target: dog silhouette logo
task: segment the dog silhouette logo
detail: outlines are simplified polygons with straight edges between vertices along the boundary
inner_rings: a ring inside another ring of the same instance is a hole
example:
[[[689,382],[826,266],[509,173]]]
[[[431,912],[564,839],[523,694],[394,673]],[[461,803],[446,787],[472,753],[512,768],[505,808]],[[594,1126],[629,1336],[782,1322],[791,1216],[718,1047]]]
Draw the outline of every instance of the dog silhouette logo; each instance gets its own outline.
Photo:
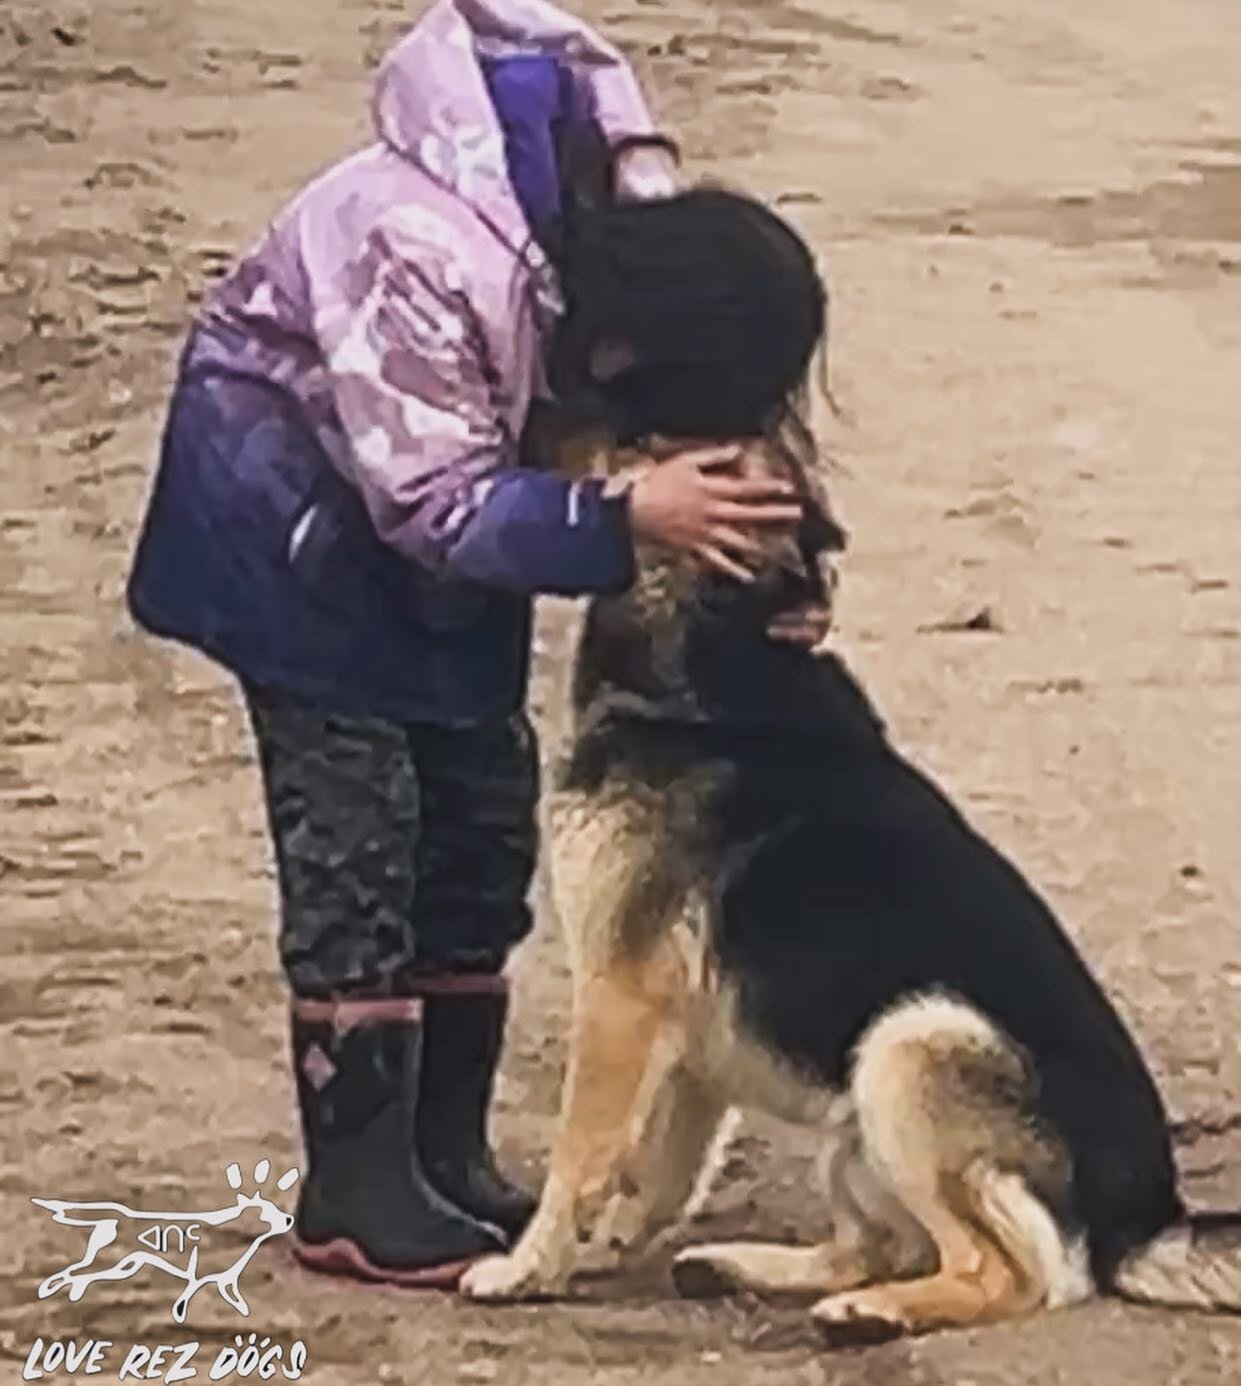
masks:
[[[224,1207],[196,1214],[138,1210],[115,1202],[73,1202],[33,1197],[32,1203],[50,1212],[55,1223],[88,1231],[86,1250],[80,1259],[46,1278],[37,1289],[42,1300],[67,1289],[70,1301],[79,1301],[93,1284],[128,1280],[144,1268],[156,1269],[186,1283],[171,1309],[173,1321],[183,1324],[190,1301],[205,1286],[214,1286],[220,1297],[247,1318],[250,1309],[239,1287],[240,1276],[263,1244],[292,1230],[294,1218],[263,1192],[271,1172],[270,1162],[262,1159],[253,1171],[253,1192],[244,1193],[241,1169],[235,1162],[225,1172],[228,1185],[237,1193],[234,1202]],[[231,1262],[214,1270],[202,1260],[204,1230],[234,1223],[252,1210],[259,1216],[263,1228]],[[292,1167],[275,1181],[276,1190],[286,1192],[295,1185],[301,1173]],[[112,1247],[121,1254],[109,1264],[101,1264],[101,1254]]]

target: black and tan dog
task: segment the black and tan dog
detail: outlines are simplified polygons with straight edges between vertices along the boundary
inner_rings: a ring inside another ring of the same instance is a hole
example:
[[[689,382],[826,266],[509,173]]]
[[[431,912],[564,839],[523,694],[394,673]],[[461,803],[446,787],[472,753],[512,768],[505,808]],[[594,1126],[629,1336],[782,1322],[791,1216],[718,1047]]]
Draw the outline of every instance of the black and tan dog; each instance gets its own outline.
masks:
[[[878,715],[839,659],[775,645],[764,633],[771,615],[813,591],[835,527],[821,522],[812,544],[788,545],[750,588],[669,563],[647,564],[633,592],[591,604],[577,656],[572,744],[550,807],[553,892],[568,938],[575,995],[564,1111],[539,1212],[513,1253],[474,1266],[462,1288],[477,1299],[515,1299],[556,1293],[579,1266],[642,1244],[679,1218],[701,1184],[731,1108],[756,1107],[822,1128],[836,1231],[828,1244],[803,1248],[747,1243],[689,1248],[673,1263],[682,1293],[793,1292],[815,1298],[814,1316],[832,1339],[998,1320],[1112,1291],[1163,1304],[1241,1310],[1241,1245],[1229,1252],[1224,1224],[1188,1218],[1178,1194],[1164,1107],[1129,1033],[1050,911],[1026,881],[890,743]]]

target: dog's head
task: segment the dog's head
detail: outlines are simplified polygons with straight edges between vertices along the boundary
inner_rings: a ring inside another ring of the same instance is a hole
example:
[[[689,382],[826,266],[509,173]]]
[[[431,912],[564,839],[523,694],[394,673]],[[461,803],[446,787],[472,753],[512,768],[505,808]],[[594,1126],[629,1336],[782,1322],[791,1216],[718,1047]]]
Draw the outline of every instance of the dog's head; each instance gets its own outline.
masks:
[[[831,557],[845,549],[848,537],[832,512],[821,478],[813,440],[805,427],[791,418],[784,430],[751,442],[740,454],[732,473],[748,480],[777,480],[791,485],[803,509],[802,520],[795,529],[755,527],[750,536],[759,546],[758,560],[753,565],[753,581],[748,584],[708,568],[689,555],[647,552],[641,555],[639,588],[649,587],[660,594],[664,605],[677,608],[680,621],[696,612],[727,619],[734,625],[765,625],[771,618],[805,602],[829,602],[835,581]],[[656,437],[643,447],[643,461],[665,461],[700,440],[672,440]]]
[[[580,707],[603,686],[648,700],[685,703],[687,710],[714,705],[754,679],[768,678],[776,668],[787,674],[804,654],[776,644],[767,632],[775,617],[809,603],[830,605],[836,581],[831,557],[845,548],[846,534],[833,516],[810,458],[807,434],[790,439],[775,437],[754,441],[738,458],[737,473],[752,479],[776,478],[792,483],[803,504],[803,518],[797,529],[754,533],[761,551],[750,583],[705,568],[693,556],[651,550],[639,554],[639,578],[627,593],[594,601],[578,662],[576,700]],[[642,462],[667,458],[688,446],[685,440],[652,439],[643,447]],[[626,465],[622,454],[604,452],[613,467]]]
[[[739,626],[765,628],[771,619],[804,603],[831,604],[836,578],[832,557],[845,549],[848,538],[832,512],[819,475],[812,441],[807,434],[801,449],[782,435],[751,444],[742,454],[737,471],[749,480],[777,479],[792,484],[802,507],[802,520],[794,530],[768,529],[754,532],[761,554],[751,583],[746,584],[714,571],[698,572],[692,598],[702,610]]]

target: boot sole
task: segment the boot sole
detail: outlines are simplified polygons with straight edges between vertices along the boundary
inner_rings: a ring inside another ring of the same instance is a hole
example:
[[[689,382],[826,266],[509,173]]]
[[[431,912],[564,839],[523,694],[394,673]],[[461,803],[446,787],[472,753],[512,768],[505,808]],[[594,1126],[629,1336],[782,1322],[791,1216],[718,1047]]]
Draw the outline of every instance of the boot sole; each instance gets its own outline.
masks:
[[[460,1260],[416,1269],[385,1268],[372,1263],[355,1243],[341,1237],[321,1244],[312,1244],[294,1240],[292,1253],[302,1265],[318,1273],[414,1289],[455,1290],[465,1272],[488,1253],[484,1253]]]

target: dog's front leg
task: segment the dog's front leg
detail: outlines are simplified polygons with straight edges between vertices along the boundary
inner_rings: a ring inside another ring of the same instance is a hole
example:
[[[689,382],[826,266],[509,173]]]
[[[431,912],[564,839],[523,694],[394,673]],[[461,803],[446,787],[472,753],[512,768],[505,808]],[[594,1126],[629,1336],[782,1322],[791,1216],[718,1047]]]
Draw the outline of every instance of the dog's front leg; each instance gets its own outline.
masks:
[[[601,1220],[595,1242],[616,1258],[627,1252],[640,1251],[682,1217],[692,1214],[692,1206],[707,1196],[717,1162],[721,1160],[734,1124],[725,1121],[726,1100],[683,1064],[684,1041],[660,1072],[653,1067],[650,1077],[659,1080],[644,1119],[644,1129],[631,1148],[625,1171],[624,1187],[613,1196]]]
[[[539,1209],[522,1238],[508,1256],[487,1259],[470,1268],[461,1284],[462,1293],[480,1300],[512,1300],[553,1295],[564,1289],[578,1262],[579,1248],[590,1240],[592,1225],[617,1180],[631,1138],[649,1065],[658,1060],[659,1040],[666,1013],[665,1001],[647,963],[614,963],[582,981],[575,994],[568,1070],[559,1128]]]

